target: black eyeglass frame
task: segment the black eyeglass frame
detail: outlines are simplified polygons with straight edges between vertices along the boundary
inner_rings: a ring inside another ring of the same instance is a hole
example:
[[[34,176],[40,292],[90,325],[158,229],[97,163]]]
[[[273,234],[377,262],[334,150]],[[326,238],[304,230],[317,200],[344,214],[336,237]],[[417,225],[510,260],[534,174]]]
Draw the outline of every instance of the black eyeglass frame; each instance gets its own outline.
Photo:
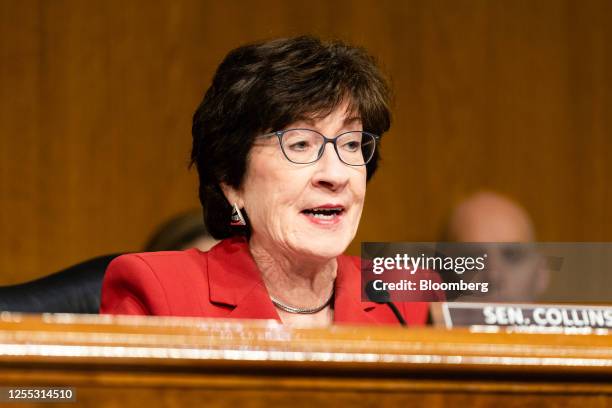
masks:
[[[344,132],[332,138],[327,137],[321,133],[315,130],[306,128],[292,128],[287,130],[276,131],[257,136],[257,138],[262,138],[274,136],[277,136],[282,153],[288,161],[295,164],[311,164],[317,162],[323,155],[327,143],[332,143],[337,156],[341,162],[349,166],[359,167],[360,166],[364,166],[368,164],[374,156],[378,142],[379,142],[381,137],[372,133],[364,131],[350,131]],[[284,134],[290,131],[298,131],[300,130],[304,130],[313,132],[319,135],[323,138],[324,142],[321,146],[315,159],[309,162],[303,163],[294,161],[289,158],[283,146],[283,138]],[[359,133],[371,136],[374,140],[374,147],[370,156],[363,164],[351,164],[344,161],[339,153],[337,146],[337,138],[350,133]]]

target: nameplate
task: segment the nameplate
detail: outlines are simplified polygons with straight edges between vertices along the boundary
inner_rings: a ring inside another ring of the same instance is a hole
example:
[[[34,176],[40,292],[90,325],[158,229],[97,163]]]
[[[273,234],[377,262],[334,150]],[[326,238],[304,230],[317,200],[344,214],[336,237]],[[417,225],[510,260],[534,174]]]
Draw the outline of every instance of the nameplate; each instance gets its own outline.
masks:
[[[612,306],[529,304],[466,303],[455,302],[441,304],[443,321],[446,328],[461,327],[468,327],[476,331],[499,331],[494,328],[512,328],[522,332],[566,332],[606,334],[612,327]]]

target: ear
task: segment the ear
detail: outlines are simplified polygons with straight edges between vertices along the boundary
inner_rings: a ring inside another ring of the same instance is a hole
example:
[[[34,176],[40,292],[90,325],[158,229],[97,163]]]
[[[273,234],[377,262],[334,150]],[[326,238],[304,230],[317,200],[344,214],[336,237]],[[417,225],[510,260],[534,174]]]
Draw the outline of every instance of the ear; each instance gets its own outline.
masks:
[[[244,201],[241,194],[239,190],[221,181],[220,186],[224,194],[230,205],[237,204],[239,208],[244,208]]]

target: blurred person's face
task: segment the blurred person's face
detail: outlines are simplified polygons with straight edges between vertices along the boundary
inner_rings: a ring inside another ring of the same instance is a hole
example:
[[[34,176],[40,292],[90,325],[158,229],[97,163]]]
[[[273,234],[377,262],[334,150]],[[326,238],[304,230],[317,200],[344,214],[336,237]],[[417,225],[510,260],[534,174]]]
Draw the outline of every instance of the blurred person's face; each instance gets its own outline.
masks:
[[[252,229],[250,246],[260,245],[269,250],[280,251],[286,256],[321,258],[332,258],[341,254],[355,236],[363,207],[366,189],[366,166],[350,166],[341,162],[331,143],[326,144],[323,155],[318,161],[308,164],[296,164],[289,161],[284,155],[276,137],[257,139],[249,154],[246,173],[243,184],[239,190],[225,188],[228,199],[246,210]],[[343,103],[326,117],[309,120],[301,120],[289,125],[287,129],[303,128],[315,130],[331,138],[344,132],[363,130],[360,120],[350,117],[347,111],[348,103]]]
[[[453,228],[453,232],[454,240],[458,242],[497,242],[501,243],[524,242],[531,242],[533,239],[533,232],[529,220],[517,209],[507,206],[482,205],[476,204],[471,208],[463,209],[455,218]]]
[[[547,277],[545,259],[538,253],[532,245],[524,244],[492,244],[486,246],[486,252],[488,256],[485,269],[480,277],[484,281],[490,282],[491,287],[484,300],[511,302],[521,302],[534,301],[547,285]]]
[[[535,301],[548,285],[548,271],[545,259],[537,253],[534,246],[529,244],[534,238],[533,228],[527,213],[516,203],[493,193],[478,194],[460,205],[454,215],[451,226],[452,235],[457,242],[490,243],[481,247],[488,255],[486,270],[479,274],[479,280],[490,282],[489,292],[476,298],[467,297],[461,300],[469,300],[518,302]]]

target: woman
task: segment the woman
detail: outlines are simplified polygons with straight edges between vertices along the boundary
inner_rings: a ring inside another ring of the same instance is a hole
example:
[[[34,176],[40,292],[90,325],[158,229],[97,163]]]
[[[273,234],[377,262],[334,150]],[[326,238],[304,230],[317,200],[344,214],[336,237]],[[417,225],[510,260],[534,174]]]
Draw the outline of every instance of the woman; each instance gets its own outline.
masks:
[[[200,181],[199,194],[206,224],[212,236],[224,240],[208,252],[194,250],[126,255],[118,258],[109,266],[102,291],[101,313],[276,319],[296,325],[326,325],[336,323],[399,324],[388,305],[361,301],[359,259],[341,255],[355,236],[363,207],[367,182],[375,172],[379,156],[376,147],[380,136],[390,127],[389,89],[372,59],[363,50],[339,42],[325,43],[313,37],[297,37],[244,46],[230,52],[218,68],[211,84],[194,116],[192,162],[197,168]],[[408,324],[424,324],[427,316],[427,305],[422,303],[398,305]]]

